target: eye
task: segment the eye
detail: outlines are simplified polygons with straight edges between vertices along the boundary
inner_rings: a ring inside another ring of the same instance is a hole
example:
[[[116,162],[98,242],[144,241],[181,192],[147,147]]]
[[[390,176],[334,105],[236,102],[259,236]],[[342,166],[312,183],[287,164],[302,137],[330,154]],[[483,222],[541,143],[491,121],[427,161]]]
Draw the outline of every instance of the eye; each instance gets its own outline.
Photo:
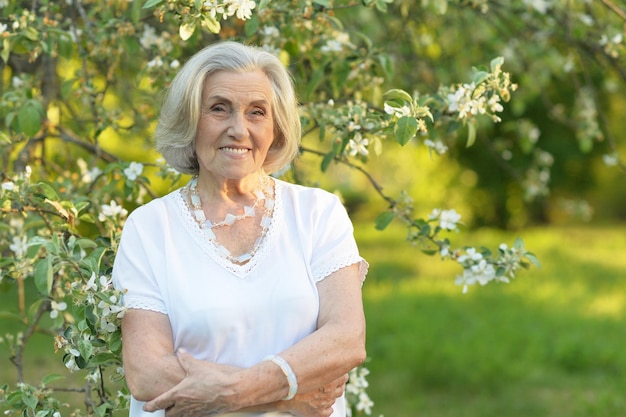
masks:
[[[267,113],[265,109],[259,107],[255,107],[250,110],[249,113],[252,117],[265,117]]]
[[[222,104],[214,104],[210,109],[211,112],[216,112],[220,113],[222,112],[226,112],[227,110],[226,106]]]

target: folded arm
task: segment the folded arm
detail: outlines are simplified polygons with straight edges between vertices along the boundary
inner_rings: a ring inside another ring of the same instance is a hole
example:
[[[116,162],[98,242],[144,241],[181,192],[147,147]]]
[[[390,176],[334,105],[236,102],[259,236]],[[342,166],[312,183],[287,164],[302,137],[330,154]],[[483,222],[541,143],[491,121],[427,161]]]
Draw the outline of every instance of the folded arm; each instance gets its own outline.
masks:
[[[298,395],[291,401],[281,401],[289,392],[289,384],[281,368],[271,361],[264,361],[245,369],[196,360],[184,354],[180,357],[175,356],[169,319],[164,314],[131,309],[123,319],[124,349],[123,353],[128,385],[134,397],[147,403],[145,408],[149,411],[174,407],[168,415],[184,414],[193,415],[196,409],[198,415],[209,412],[227,412],[245,409],[287,411],[309,416],[328,415],[326,403],[342,394],[345,374],[365,359],[365,323],[361,298],[361,285],[357,263],[334,272],[319,283],[320,311],[317,330],[293,346],[278,354],[290,365],[298,380]]]

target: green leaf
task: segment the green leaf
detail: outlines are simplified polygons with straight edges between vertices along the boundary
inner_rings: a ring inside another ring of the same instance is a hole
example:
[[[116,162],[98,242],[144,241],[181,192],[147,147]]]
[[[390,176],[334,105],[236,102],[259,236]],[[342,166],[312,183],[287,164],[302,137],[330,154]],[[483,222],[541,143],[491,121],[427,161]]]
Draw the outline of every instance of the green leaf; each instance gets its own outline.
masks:
[[[7,311],[0,311],[0,319],[5,320],[7,319],[14,320],[18,323],[21,322],[22,319],[20,315],[18,314]]]
[[[142,6],[140,1],[133,1],[132,3],[130,15],[132,22],[136,25],[139,21],[141,17],[141,10]]]
[[[482,71],[477,71],[474,75],[472,82],[477,85],[479,84],[489,77],[490,74],[488,72]]]
[[[53,187],[48,184],[44,182],[40,182],[36,184],[38,186],[40,191],[44,194],[45,198],[55,201],[59,200],[59,197]]]
[[[385,14],[388,10],[387,1],[385,0],[376,0],[375,5],[376,9],[381,12]]]
[[[395,217],[395,213],[391,211],[385,211],[377,216],[374,222],[375,224],[375,228],[378,230],[383,230],[392,222]]]
[[[407,143],[414,137],[417,132],[418,128],[418,123],[416,118],[408,116],[402,116],[397,122],[394,128],[394,135],[396,140],[399,144],[403,146]]]
[[[75,42],[74,43],[70,37],[63,34],[58,37],[58,47],[57,45],[59,55],[67,59],[70,59],[72,54]]]
[[[393,76],[394,70],[393,66],[393,62],[388,55],[384,54],[378,55],[378,59],[386,77],[389,78]]]
[[[396,100],[403,101],[411,103],[413,102],[413,99],[411,95],[405,91],[401,89],[391,89],[384,93],[382,96],[388,100]]]
[[[27,407],[33,411],[36,407],[38,403],[37,399],[34,395],[32,391],[28,390],[29,391],[22,391],[22,400]]]
[[[374,155],[379,156],[382,154],[383,150],[383,145],[381,140],[379,136],[376,136],[372,138],[369,148],[373,151]]]
[[[104,417],[109,413],[107,413],[110,408],[111,410],[111,405],[108,403],[104,403],[94,408],[94,412],[95,411],[97,416],[100,417]]]
[[[36,28],[32,26],[28,26],[23,32],[26,37],[27,38],[32,41],[37,41],[39,38],[39,33]]]
[[[312,74],[309,82],[307,85],[306,94],[307,100],[311,95],[320,83],[324,77],[324,68],[322,65],[322,67],[315,70]]]
[[[39,260],[36,263],[34,272],[35,284],[39,292],[44,295],[48,296],[51,290],[53,282],[53,273],[52,262],[51,257],[47,257]]]
[[[532,264],[539,268],[541,268],[541,265],[538,259],[534,254],[530,253],[526,253],[525,256]]]
[[[321,170],[322,172],[326,172],[331,162],[333,162],[335,158],[335,154],[334,152],[330,152],[325,155],[322,161],[321,166]]]
[[[313,3],[326,7],[330,7],[330,0],[313,0]]]
[[[493,59],[490,64],[491,71],[494,72],[500,67],[504,64],[504,58],[502,57],[497,57]]]
[[[220,32],[221,28],[219,21],[207,14],[204,14],[203,17],[202,22],[201,20],[203,26],[207,28],[211,33],[215,33],[216,34]]]
[[[84,316],[86,320],[86,324],[91,328],[92,326],[90,325],[94,325],[98,324],[98,317],[95,315],[93,306],[88,306],[85,310]]]
[[[267,7],[267,5],[272,1],[270,0],[261,0],[258,5],[257,10],[260,11]]]
[[[11,138],[7,135],[8,134],[0,130],[0,143],[7,144],[7,145],[11,143]]]
[[[94,355],[90,362],[91,365],[103,365],[109,363],[118,361],[117,360],[117,356],[112,353],[108,353],[104,352],[106,353],[100,353],[96,355]]]
[[[144,9],[152,8],[158,5],[164,1],[165,0],[146,0],[146,1],[143,6]]]
[[[179,30],[179,34],[180,38],[184,41],[188,40],[193,34],[195,32],[196,26],[195,22],[191,23],[184,23],[180,25]]]
[[[3,48],[0,54],[1,57],[4,62],[7,63],[12,49],[12,45],[9,39],[10,38],[4,38],[3,43]]]
[[[87,340],[80,340],[78,343],[78,349],[82,357],[87,361],[93,356],[93,353],[94,349],[90,342]]]
[[[254,15],[249,19],[247,20],[244,27],[246,36],[249,37],[253,36],[258,31],[259,27],[259,20],[257,16],[258,15]]]
[[[19,110],[17,116],[18,130],[28,136],[33,136],[40,131],[42,124],[44,113],[41,103],[35,100],[28,100]]]
[[[47,385],[50,383],[61,379],[65,379],[66,378],[61,375],[57,374],[51,374],[46,376],[42,379],[42,383],[43,385]]]
[[[468,148],[472,146],[475,142],[476,138],[476,128],[475,123],[469,121],[468,126],[468,136],[466,146]]]
[[[122,349],[122,338],[121,331],[118,329],[116,332],[112,333],[110,339],[109,344],[109,350],[115,354],[120,354]]]
[[[446,14],[448,6],[448,0],[434,0],[432,4],[433,4],[435,11],[436,12],[442,15]]]
[[[71,79],[67,80],[62,83],[60,88],[61,98],[65,100],[66,99],[70,96],[70,94],[74,93],[75,91],[74,85],[76,80],[74,79]]]

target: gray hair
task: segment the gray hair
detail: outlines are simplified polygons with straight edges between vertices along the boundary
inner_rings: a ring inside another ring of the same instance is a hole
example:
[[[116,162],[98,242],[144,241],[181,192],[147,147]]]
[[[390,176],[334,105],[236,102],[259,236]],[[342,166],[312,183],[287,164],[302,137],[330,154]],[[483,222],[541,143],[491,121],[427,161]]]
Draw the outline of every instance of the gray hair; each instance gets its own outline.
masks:
[[[170,165],[181,173],[198,174],[199,166],[194,147],[197,127],[201,112],[201,98],[206,78],[217,71],[231,71],[239,73],[260,70],[265,73],[271,83],[273,116],[275,123],[275,137],[262,168],[268,173],[276,172],[291,162],[298,154],[301,135],[301,128],[297,101],[291,76],[277,57],[257,47],[244,45],[236,42],[227,41],[213,44],[204,48],[189,59],[173,80],[164,99],[155,133],[156,148]]]

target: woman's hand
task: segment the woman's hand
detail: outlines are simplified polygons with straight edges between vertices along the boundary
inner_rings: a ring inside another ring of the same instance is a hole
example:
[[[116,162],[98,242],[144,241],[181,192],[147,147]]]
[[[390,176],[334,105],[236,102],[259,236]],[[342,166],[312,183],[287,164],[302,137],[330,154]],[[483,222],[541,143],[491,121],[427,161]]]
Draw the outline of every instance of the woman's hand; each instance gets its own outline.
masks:
[[[185,372],[185,376],[179,384],[145,404],[143,410],[153,412],[161,409],[166,410],[167,417],[204,417],[234,411],[238,408],[236,404],[233,374],[241,369],[235,367],[206,362],[197,359],[181,349],[177,354],[178,362]]]
[[[299,417],[329,417],[333,412],[332,406],[338,398],[342,396],[345,390],[345,385],[348,380],[347,374],[315,390],[302,394],[296,395],[293,399],[286,402],[287,411]]]

